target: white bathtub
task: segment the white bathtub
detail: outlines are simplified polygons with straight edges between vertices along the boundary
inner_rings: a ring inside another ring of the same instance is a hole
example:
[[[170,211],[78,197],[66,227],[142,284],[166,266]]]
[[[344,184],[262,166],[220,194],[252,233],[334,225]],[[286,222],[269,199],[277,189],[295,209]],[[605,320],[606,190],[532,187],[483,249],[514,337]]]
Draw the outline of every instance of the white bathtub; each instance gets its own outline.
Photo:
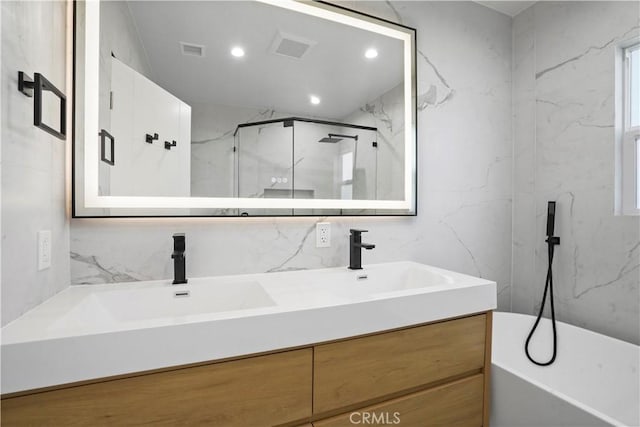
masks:
[[[547,367],[536,366],[527,359],[524,352],[524,342],[536,317],[520,314],[496,312],[493,319],[491,426],[534,426],[538,427],[593,426],[611,425],[620,426],[640,426],[640,347],[574,326],[558,322],[558,354],[555,363]],[[546,361],[551,353],[551,322],[543,318],[531,342],[530,353],[538,360]]]

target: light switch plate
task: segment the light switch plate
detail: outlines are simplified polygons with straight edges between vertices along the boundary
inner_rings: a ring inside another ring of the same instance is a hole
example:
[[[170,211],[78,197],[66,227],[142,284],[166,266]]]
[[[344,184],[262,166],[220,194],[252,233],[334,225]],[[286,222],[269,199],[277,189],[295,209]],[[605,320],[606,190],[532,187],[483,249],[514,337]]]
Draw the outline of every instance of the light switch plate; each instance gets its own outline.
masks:
[[[331,224],[327,222],[320,222],[316,224],[316,247],[320,248],[323,247],[331,247]]]
[[[38,270],[43,270],[51,267],[52,243],[52,236],[50,230],[43,230],[37,232],[38,238]]]

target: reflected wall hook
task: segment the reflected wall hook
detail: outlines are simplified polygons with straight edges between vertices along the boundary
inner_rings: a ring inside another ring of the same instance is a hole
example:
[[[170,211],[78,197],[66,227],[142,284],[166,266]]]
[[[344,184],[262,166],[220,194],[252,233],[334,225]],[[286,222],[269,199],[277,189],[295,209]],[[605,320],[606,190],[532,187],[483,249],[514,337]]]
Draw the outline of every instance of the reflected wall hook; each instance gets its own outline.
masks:
[[[145,137],[145,141],[150,144],[152,144],[154,140],[158,140],[159,138],[159,137],[158,133],[154,133],[153,135],[149,134],[146,134]]]
[[[100,149],[101,153],[101,161],[102,161],[112,166],[115,165],[115,139],[109,132],[102,128],[99,134],[101,146]],[[109,148],[110,157],[106,157],[106,142],[107,138],[110,142],[110,150]]]
[[[174,139],[171,143],[167,141],[165,141],[164,146],[165,149],[170,150],[171,150],[171,148],[176,146],[177,144],[177,143]]]
[[[66,139],[66,96],[42,75],[35,72],[33,81],[29,76],[20,70],[18,73],[18,90],[26,96],[34,98],[34,126],[38,127],[48,133],[62,140]],[[59,131],[42,122],[42,115],[43,91],[48,91],[54,93],[59,99],[60,103],[59,126]]]

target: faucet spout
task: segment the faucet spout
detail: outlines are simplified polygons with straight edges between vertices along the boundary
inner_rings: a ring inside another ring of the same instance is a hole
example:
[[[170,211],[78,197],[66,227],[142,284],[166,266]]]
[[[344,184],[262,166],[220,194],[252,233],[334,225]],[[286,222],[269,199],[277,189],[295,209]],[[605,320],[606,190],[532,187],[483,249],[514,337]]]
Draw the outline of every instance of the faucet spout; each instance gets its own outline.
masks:
[[[363,232],[367,232],[367,230],[350,229],[350,263],[348,268],[354,270],[358,270],[362,269],[361,260],[361,249],[371,250],[375,248],[374,244],[363,243],[361,239],[361,235]]]
[[[172,284],[183,284],[187,283],[186,273],[185,250],[186,250],[185,235],[184,233],[177,233],[173,235],[174,243],[174,249],[171,257],[174,261],[174,279]]]

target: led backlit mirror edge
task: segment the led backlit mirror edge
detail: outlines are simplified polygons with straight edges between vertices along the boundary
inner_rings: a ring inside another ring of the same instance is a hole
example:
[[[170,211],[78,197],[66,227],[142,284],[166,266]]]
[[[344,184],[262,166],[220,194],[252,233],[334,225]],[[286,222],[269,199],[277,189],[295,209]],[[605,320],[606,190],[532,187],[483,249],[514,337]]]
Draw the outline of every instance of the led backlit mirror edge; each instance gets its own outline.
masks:
[[[266,208],[270,209],[330,209],[353,210],[375,210],[377,214],[350,214],[338,216],[366,216],[395,215],[404,216],[417,214],[417,122],[415,29],[323,2],[305,2],[294,0],[255,0],[261,2],[393,37],[402,41],[404,48],[404,81],[405,123],[409,124],[405,133],[405,151],[404,200],[288,199],[188,197],[127,196],[100,196],[98,189],[98,168],[93,159],[98,157],[98,144],[83,144],[84,158],[82,176],[83,187],[81,197],[77,197],[79,181],[76,176],[78,171],[74,163],[73,184],[73,217],[166,217],[217,216],[213,215],[184,215],[162,214],[161,209],[205,209],[209,208],[238,209]],[[98,126],[98,101],[100,24],[100,0],[88,0],[83,2],[84,14],[84,42],[83,55],[84,77],[82,104],[91,108],[83,108],[83,132],[74,127],[74,157],[76,157],[75,137],[82,133],[85,142],[93,140]],[[92,212],[106,209],[159,209],[158,215],[153,214],[101,215]],[[293,216],[318,216],[314,215],[295,215]]]

